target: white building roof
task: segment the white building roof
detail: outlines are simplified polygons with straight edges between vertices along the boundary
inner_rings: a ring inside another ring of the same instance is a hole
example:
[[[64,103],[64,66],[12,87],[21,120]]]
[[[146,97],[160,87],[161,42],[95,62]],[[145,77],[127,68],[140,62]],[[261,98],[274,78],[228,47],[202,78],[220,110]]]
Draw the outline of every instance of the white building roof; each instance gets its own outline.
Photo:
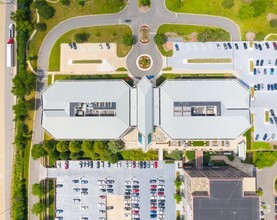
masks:
[[[57,139],[118,139],[129,127],[129,108],[130,92],[129,94],[130,87],[122,80],[110,80],[102,81],[99,80],[95,81],[57,81],[53,84],[42,94],[43,106],[43,114],[42,127],[54,137]],[[93,117],[89,116],[83,117],[78,117],[70,115],[72,110],[69,103],[94,103],[104,102],[109,103],[116,103],[115,116],[109,116]]]
[[[237,137],[243,133],[246,129],[250,127],[249,96],[249,92],[240,84],[235,80],[171,80],[165,82],[160,88],[160,98],[161,128],[173,139],[218,139],[222,138],[227,139],[232,139]],[[181,116],[174,116],[174,103],[177,102],[195,103],[197,102],[205,105],[208,103],[218,103],[218,109],[220,109],[220,114],[216,116],[193,116],[187,117]]]

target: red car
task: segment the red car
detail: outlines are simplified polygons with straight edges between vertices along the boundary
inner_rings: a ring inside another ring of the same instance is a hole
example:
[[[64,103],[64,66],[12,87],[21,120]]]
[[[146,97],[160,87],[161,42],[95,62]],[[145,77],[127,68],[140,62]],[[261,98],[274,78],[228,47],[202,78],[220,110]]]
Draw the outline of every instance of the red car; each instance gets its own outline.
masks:
[[[139,189],[133,189],[133,193],[139,193]]]
[[[101,199],[105,199],[105,195],[100,195],[99,198]]]
[[[157,210],[157,207],[156,206],[152,206],[151,209],[151,211]]]
[[[138,210],[134,210],[133,209],[132,214],[139,214],[139,211]]]
[[[69,163],[66,159],[65,164],[65,169],[68,169],[69,167]]]
[[[150,185],[151,190],[152,189],[156,189],[158,187],[155,185]]]
[[[158,168],[158,161],[154,161],[154,168]]]
[[[158,192],[158,196],[164,196],[164,192]]]

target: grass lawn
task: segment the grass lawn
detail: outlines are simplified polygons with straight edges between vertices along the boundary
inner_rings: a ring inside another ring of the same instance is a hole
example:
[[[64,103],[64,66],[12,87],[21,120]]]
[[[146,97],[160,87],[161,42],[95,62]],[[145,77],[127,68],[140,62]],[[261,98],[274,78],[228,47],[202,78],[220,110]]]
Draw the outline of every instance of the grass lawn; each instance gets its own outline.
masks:
[[[277,35],[272,35],[268,37],[267,40],[270,41],[276,41],[277,39]]]
[[[259,16],[255,18],[249,18],[245,20],[241,20],[238,18],[238,14],[240,7],[244,4],[242,0],[234,0],[234,6],[230,9],[224,9],[221,5],[222,1],[208,0],[203,1],[197,0],[182,1],[182,5],[180,8],[176,8],[174,5],[175,0],[166,0],[166,7],[171,11],[178,12],[191,13],[222,16],[229,18],[235,22],[240,26],[242,39],[245,40],[246,38],[246,33],[249,31],[257,33],[262,32],[266,34],[275,33],[276,29],[270,27],[269,21],[267,21],[266,16],[269,13],[276,13],[277,8],[277,4],[275,2],[275,6],[267,7],[266,12]]]
[[[62,21],[73,17],[85,15],[100,14],[115,13],[123,10],[126,5],[124,0],[87,0],[85,6],[79,6],[75,0],[71,0],[69,6],[64,6],[59,3],[47,3],[51,6],[55,8],[55,16],[48,20],[44,19],[40,16],[40,22],[46,23],[47,27],[47,30],[43,32],[37,32],[32,40],[29,45],[29,56],[34,56],[38,55],[39,49],[42,42],[48,32],[59,23]],[[32,5],[31,9],[32,11],[32,18],[34,24],[36,21],[36,17],[35,10]],[[31,63],[34,68],[36,68],[36,60],[32,60]]]
[[[176,74],[172,73],[170,74],[162,74],[162,76],[157,79],[157,86],[161,85],[166,79],[200,79],[212,78],[213,79],[231,78],[235,78],[233,74],[217,73],[219,74],[188,74]]]
[[[204,146],[204,141],[193,141],[192,144],[194,146]]]
[[[48,86],[51,85],[52,81],[52,75],[50,74],[48,74]]]
[[[252,137],[251,136],[252,128],[251,128],[242,135],[247,138],[246,139],[247,150],[251,150],[252,148]]]
[[[63,43],[68,43],[74,41],[74,35],[77,33],[88,33],[91,35],[88,39],[87,43],[93,43],[104,42],[117,43],[117,56],[122,57],[126,56],[130,50],[132,46],[126,46],[122,43],[124,34],[125,35],[132,35],[132,31],[128,26],[124,25],[117,25],[113,26],[101,26],[85,28],[81,28],[72,30],[66,33],[57,40],[52,49],[50,54],[49,63],[49,71],[59,71],[60,69],[60,44]]]
[[[252,150],[272,150],[272,145],[266,142],[253,142],[252,145]]]

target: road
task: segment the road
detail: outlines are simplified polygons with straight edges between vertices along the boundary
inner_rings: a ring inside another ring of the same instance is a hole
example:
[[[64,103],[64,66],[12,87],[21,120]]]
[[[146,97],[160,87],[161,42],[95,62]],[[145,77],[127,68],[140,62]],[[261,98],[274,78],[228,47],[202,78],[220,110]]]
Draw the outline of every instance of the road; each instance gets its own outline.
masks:
[[[15,101],[14,97],[11,92],[12,84],[12,79],[14,75],[15,68],[6,68],[6,42],[9,40],[8,27],[11,22],[9,14],[14,10],[14,4],[8,2],[2,1],[7,4],[1,4],[1,20],[4,21],[1,25],[1,29],[3,27],[1,38],[1,48],[4,48],[1,51],[1,71],[0,75],[1,79],[1,118],[0,123],[1,133],[0,137],[1,143],[1,158],[3,152],[3,159],[1,159],[1,169],[0,176],[5,178],[0,178],[1,191],[1,198],[0,215],[0,219],[10,219],[10,205],[11,183],[12,161],[13,153],[14,131],[13,113],[12,106],[14,105]],[[4,189],[4,194],[2,194],[2,189]]]
[[[124,24],[124,19],[131,19],[131,22],[125,25],[129,25],[133,32],[133,34],[137,39],[139,31],[139,27],[144,24],[147,24],[150,29],[150,40],[148,44],[144,45],[138,42],[134,45],[127,58],[127,67],[130,73],[135,77],[140,78],[145,75],[155,75],[159,74],[163,65],[162,57],[160,53],[157,49],[153,39],[157,29],[160,25],[165,23],[174,24],[185,24],[209,26],[219,27],[229,31],[232,38],[232,40],[240,40],[240,32],[239,28],[235,23],[228,19],[223,17],[210,16],[191,14],[180,14],[172,13],[166,9],[164,0],[156,0],[151,2],[151,9],[147,12],[140,12],[137,5],[137,0],[130,0],[127,7],[121,12],[115,14],[101,15],[91,15],[71,18],[60,23],[50,31],[44,40],[40,48],[38,59],[38,69],[40,77],[38,84],[38,90],[36,96],[36,108],[34,130],[32,144],[43,142],[43,130],[41,126],[41,93],[45,88],[47,80],[46,78],[48,69],[49,56],[52,48],[57,39],[65,33],[73,29],[84,27],[110,25],[115,25]],[[31,185],[39,180],[39,162],[31,159],[30,164],[31,170],[29,180],[29,210],[36,201],[38,199],[30,194]],[[147,71],[140,70],[136,65],[136,59],[142,54],[147,54],[153,59],[153,66]],[[29,212],[29,220],[38,219]]]
[[[275,215],[275,207],[273,190],[274,184],[274,180],[277,176],[277,163],[275,163],[275,165],[271,167],[262,169],[261,170],[257,169],[256,178],[257,176],[257,188],[261,188],[263,190],[263,194],[261,197],[261,201],[266,203],[265,204],[267,205],[267,209],[265,212],[265,219],[271,220],[269,219],[274,219]]]

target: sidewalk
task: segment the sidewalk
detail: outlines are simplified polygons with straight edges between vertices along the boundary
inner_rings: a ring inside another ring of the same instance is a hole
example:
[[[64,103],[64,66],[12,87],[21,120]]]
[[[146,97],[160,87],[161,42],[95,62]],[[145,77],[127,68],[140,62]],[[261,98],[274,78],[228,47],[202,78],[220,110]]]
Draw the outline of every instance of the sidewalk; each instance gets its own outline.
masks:
[[[5,62],[5,31],[5,14],[6,16],[5,4],[0,4],[0,19],[1,21],[0,26],[0,30],[3,30],[2,34],[0,34],[0,80],[0,89],[1,87],[0,94],[0,107],[1,105],[0,112],[0,199],[0,220],[5,220],[5,210],[6,210],[8,206],[5,202],[5,183],[6,185],[5,178],[5,147],[4,140],[5,136],[4,125],[4,76],[6,63]]]

